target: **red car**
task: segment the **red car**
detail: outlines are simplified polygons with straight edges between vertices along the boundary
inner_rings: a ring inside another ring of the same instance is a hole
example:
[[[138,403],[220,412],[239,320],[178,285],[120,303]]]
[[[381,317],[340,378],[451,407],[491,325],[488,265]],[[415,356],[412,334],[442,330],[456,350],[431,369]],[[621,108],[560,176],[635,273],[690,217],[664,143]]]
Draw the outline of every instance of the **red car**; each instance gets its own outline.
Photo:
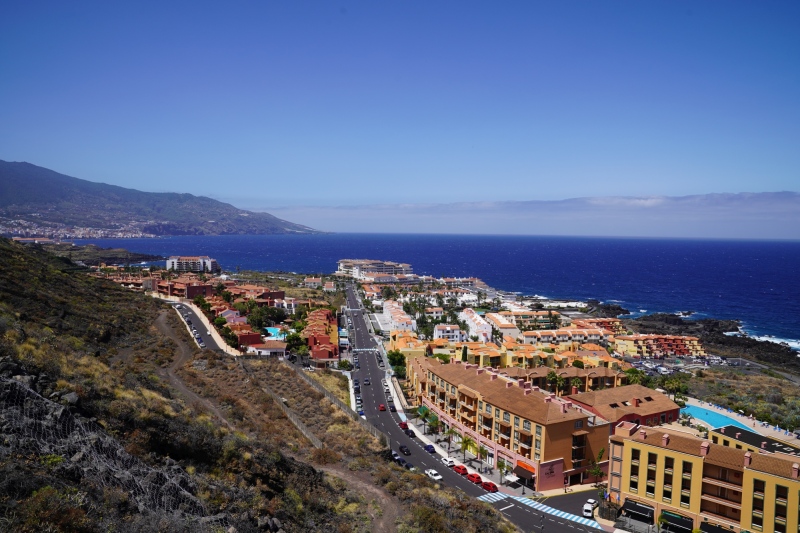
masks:
[[[386,411],[386,408],[384,404],[379,404],[379,411]]]
[[[498,491],[498,488],[495,483],[494,483],[490,481],[484,481],[481,485],[483,489],[493,493]]]
[[[467,480],[471,482],[476,484],[480,484],[482,483],[482,479],[480,475],[476,473],[472,473],[467,476]]]
[[[409,428],[407,422],[403,421],[399,423],[399,427],[404,430]]]
[[[454,472],[461,475],[467,475],[468,472],[466,467],[463,465],[457,465],[453,467]]]

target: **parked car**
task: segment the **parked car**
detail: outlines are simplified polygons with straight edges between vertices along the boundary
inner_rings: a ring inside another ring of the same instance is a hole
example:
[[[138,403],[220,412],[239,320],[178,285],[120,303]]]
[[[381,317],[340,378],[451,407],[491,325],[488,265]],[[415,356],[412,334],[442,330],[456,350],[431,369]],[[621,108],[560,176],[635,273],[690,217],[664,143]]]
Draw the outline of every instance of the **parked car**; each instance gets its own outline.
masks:
[[[379,411],[386,411],[386,406],[383,404],[379,404],[379,408],[378,406]]]
[[[437,481],[442,480],[442,476],[435,470],[433,469],[426,469],[425,474],[430,478]]]
[[[455,462],[452,458],[448,457],[444,457],[443,456],[442,461],[447,467],[454,467],[456,463]]]
[[[591,504],[587,503],[583,505],[582,515],[584,516],[582,517],[593,518],[593,514],[594,508]]]
[[[406,460],[400,457],[398,457],[395,461],[399,466],[403,466],[406,464]]]
[[[409,428],[404,431],[407,436],[411,438],[415,438],[416,436],[415,432],[411,429]]]
[[[456,465],[453,467],[453,471],[460,475],[466,475],[469,473],[468,472],[467,468],[463,465]]]
[[[498,488],[496,484],[490,481],[483,481],[481,485],[483,489],[493,493],[498,492]]]
[[[435,449],[433,445],[432,444],[428,444],[424,446],[424,450],[429,453],[435,453]]]
[[[586,501],[586,505],[590,505],[593,507],[591,508],[596,508],[598,505],[598,501],[594,499],[589,499]]]
[[[407,422],[403,421],[402,420],[399,424],[399,427],[404,430],[409,428]]]
[[[408,447],[404,445],[402,445],[399,447],[399,451],[405,455],[410,455],[411,453]]]
[[[481,484],[483,481],[480,475],[476,473],[472,473],[467,475],[467,480],[473,483],[477,484]]]
[[[390,404],[389,407],[389,411],[392,412],[396,412],[396,407],[392,404]]]
[[[407,462],[404,466],[407,470],[412,471],[416,471],[416,467],[411,463],[409,463]]]

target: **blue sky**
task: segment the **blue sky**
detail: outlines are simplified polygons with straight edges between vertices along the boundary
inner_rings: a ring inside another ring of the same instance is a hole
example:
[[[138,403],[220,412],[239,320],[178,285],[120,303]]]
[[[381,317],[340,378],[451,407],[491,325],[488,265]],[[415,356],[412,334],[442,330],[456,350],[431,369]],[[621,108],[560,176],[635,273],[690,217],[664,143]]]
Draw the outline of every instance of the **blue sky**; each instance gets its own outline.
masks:
[[[0,160],[29,162],[77,177],[149,191],[177,191],[210,196],[246,208],[565,199],[590,196],[680,195],[800,190],[800,2],[615,1],[611,2],[431,2],[399,1],[347,2],[3,2],[0,6]]]

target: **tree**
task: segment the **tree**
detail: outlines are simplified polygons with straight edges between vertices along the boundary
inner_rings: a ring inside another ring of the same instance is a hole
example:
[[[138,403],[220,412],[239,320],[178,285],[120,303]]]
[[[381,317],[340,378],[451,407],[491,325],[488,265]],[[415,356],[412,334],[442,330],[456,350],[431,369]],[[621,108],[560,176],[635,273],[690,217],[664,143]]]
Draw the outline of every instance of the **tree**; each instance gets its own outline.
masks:
[[[338,369],[348,371],[352,369],[352,364],[347,360],[340,360],[337,364]]]
[[[590,466],[587,470],[587,473],[591,476],[595,478],[595,486],[600,488],[600,479],[606,475],[598,463],[601,462],[605,453],[605,448],[601,448],[597,456],[597,460],[592,460]]]
[[[505,472],[508,467],[508,465],[504,459],[500,458],[499,458],[497,462],[497,468],[500,474],[501,479],[504,476]]]
[[[585,368],[584,362],[580,360],[575,360],[574,362],[573,360],[572,366],[577,368],[581,368],[581,369]]]
[[[301,346],[307,346],[306,340],[300,335],[296,333],[292,333],[286,336],[285,340],[287,344],[287,350],[291,352],[297,352]]]
[[[470,437],[464,434],[461,439],[460,448],[464,455],[464,460],[466,463],[466,452],[471,448],[475,446],[476,444],[475,440]]]
[[[628,384],[642,384],[646,376],[644,372],[638,369],[632,368],[624,371],[627,376]]]
[[[477,452],[477,456],[479,461],[483,461],[484,458],[488,457],[488,450],[485,446],[481,445],[478,448]]]
[[[583,381],[580,378],[576,377],[570,381],[571,386],[577,388],[578,392],[579,390],[580,392],[583,385]]]
[[[461,355],[461,361],[463,362],[467,362],[468,360],[467,353],[468,355],[468,349],[466,345],[464,345],[462,346]]]
[[[452,427],[450,427],[442,434],[446,437],[448,444],[448,454],[449,454],[452,438],[459,435],[458,431]]]
[[[430,420],[428,424],[428,428],[430,433],[436,435],[439,431],[441,427],[441,423],[439,419],[438,418],[434,418]]]
[[[429,410],[421,406],[417,409],[418,413],[418,418],[423,424],[423,434],[427,433],[426,432],[426,426],[428,422],[431,418],[431,414]]]
[[[546,381],[552,386],[556,385],[558,380],[558,375],[554,370],[550,370],[547,375],[546,377]]]

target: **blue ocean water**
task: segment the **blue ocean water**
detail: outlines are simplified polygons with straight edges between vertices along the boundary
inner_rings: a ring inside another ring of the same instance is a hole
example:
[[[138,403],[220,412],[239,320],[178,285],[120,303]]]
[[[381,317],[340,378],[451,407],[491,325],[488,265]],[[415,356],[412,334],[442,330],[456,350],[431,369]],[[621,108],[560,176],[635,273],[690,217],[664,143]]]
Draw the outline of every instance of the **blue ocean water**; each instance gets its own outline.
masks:
[[[734,241],[516,236],[421,235],[385,234],[331,234],[326,235],[186,236],[153,239],[96,239],[77,242],[126,248],[132,251],[164,255],[208,255],[218,260],[224,269],[275,270],[308,273],[332,273],[340,258],[369,258],[412,263],[415,273],[441,276],[477,276],[496,289],[551,297],[613,301],[637,313],[695,311],[694,316],[741,320],[746,331],[754,335],[795,342],[800,338],[800,242],[772,241]]]

